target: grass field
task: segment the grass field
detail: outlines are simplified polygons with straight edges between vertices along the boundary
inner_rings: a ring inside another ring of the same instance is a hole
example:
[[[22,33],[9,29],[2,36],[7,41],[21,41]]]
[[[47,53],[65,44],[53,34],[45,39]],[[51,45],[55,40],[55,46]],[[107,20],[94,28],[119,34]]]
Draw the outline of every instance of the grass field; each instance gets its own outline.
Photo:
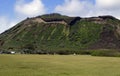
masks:
[[[0,76],[120,76],[120,58],[114,57],[98,57],[81,55],[77,56],[67,55],[69,56],[63,55],[30,55],[0,55]]]

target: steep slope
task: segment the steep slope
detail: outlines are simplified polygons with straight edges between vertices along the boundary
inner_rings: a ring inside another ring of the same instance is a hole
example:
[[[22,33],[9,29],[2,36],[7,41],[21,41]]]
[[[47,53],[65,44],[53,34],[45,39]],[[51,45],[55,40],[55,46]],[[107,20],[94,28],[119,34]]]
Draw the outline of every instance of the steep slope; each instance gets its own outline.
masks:
[[[55,14],[49,14],[36,17],[32,18],[28,18],[25,20],[21,22],[12,28],[6,31],[0,35],[0,49],[8,51],[11,50],[28,53],[75,53],[73,52],[80,53],[81,51],[82,50],[101,49],[115,49],[119,50],[120,48],[120,21],[117,19],[111,16],[103,16],[87,18],[73,17],[64,16],[59,14],[57,14],[53,13]]]

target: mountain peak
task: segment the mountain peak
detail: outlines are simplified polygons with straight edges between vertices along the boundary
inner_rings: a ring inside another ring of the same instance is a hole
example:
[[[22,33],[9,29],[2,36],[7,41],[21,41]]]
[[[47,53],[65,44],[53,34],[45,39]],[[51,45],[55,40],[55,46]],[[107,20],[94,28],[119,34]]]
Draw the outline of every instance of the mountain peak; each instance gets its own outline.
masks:
[[[116,18],[110,15],[106,15],[102,16],[98,16],[99,18],[106,19],[113,19],[111,20],[115,19],[116,19]]]
[[[26,52],[26,50],[33,53],[33,52],[46,53],[52,52],[53,53],[59,53],[68,51],[73,52],[77,52],[77,54],[80,50],[101,49],[120,49],[120,26],[120,22],[119,20],[115,20],[115,18],[111,16],[102,16],[86,18],[76,17],[71,17],[54,13],[52,14],[48,14],[39,16],[32,18],[28,18],[5,32],[1,34],[0,35],[0,48],[3,50],[12,50]],[[31,51],[32,50],[34,51]]]

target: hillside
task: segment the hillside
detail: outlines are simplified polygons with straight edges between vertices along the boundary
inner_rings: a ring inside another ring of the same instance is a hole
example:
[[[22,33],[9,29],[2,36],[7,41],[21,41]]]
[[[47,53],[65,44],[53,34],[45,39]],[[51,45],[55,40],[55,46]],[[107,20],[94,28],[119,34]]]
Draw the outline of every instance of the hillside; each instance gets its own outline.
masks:
[[[32,18],[28,18],[25,20],[19,23],[13,27],[8,30],[4,32],[0,35],[0,50],[5,51],[9,51],[11,50],[23,53],[50,53],[52,54],[57,53],[61,54],[81,53],[86,50],[92,50],[109,49],[120,50],[120,20],[117,19],[111,16],[104,16],[85,18],[77,17],[73,17],[65,16],[55,13],[53,14],[48,14]]]

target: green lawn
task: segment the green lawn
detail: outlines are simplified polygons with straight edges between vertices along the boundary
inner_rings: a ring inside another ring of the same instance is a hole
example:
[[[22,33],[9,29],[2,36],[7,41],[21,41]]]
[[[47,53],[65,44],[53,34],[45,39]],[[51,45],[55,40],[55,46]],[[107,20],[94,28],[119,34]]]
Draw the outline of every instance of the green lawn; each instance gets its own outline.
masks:
[[[82,55],[75,56],[71,55],[0,55],[0,76],[120,76],[120,58],[114,57],[98,57]]]

